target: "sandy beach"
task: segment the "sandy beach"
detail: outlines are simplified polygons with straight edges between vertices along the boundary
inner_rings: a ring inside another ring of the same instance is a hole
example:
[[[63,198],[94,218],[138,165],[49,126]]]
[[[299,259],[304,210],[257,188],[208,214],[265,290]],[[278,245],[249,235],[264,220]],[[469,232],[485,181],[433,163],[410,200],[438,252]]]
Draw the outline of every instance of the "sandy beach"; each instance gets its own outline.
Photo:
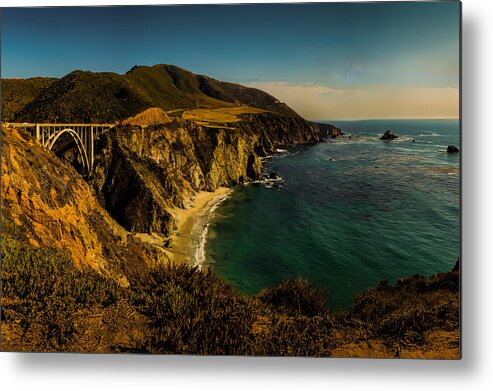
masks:
[[[165,250],[173,263],[180,264],[186,264],[197,265],[200,261],[201,254],[200,253],[203,249],[204,231],[207,225],[215,205],[221,202],[233,191],[228,188],[222,187],[213,192],[208,192],[202,191],[197,194],[194,202],[194,206],[188,209],[175,208],[173,211],[176,217],[178,228],[176,232],[171,238],[171,247]]]

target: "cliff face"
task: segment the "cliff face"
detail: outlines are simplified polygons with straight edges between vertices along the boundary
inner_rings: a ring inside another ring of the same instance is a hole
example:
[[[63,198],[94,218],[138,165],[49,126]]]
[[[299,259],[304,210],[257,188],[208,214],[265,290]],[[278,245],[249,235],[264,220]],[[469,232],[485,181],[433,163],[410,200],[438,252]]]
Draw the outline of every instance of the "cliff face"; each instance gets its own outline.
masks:
[[[123,286],[128,285],[127,275],[140,272],[149,266],[168,260],[159,249],[142,243],[134,236],[118,225],[101,206],[88,183],[68,164],[40,146],[26,133],[2,127],[2,209],[3,225],[2,240],[10,239],[30,246],[54,248],[64,251],[79,269],[89,267],[116,280]]]
[[[122,226],[131,231],[146,233],[157,233],[167,236],[171,235],[176,227],[171,209],[176,207],[187,208],[193,203],[194,194],[199,190],[213,191],[222,186],[229,186],[257,179],[262,175],[262,165],[259,157],[269,155],[278,145],[314,143],[323,139],[323,132],[315,125],[298,118],[290,118],[267,112],[260,114],[243,114],[240,121],[221,125],[217,124],[199,125],[195,122],[177,119],[170,123],[146,127],[120,126],[103,135],[97,146],[95,166],[90,180],[102,205]]]
[[[176,226],[170,210],[174,207],[187,208],[193,202],[194,194],[200,190],[212,191],[221,186],[227,186],[257,178],[261,173],[261,165],[252,143],[245,134],[228,129],[204,127],[188,121],[178,120],[170,124],[148,127],[144,129],[129,126],[116,128],[103,136],[91,181],[102,204],[118,222],[131,231],[142,232],[155,232],[170,236]]]

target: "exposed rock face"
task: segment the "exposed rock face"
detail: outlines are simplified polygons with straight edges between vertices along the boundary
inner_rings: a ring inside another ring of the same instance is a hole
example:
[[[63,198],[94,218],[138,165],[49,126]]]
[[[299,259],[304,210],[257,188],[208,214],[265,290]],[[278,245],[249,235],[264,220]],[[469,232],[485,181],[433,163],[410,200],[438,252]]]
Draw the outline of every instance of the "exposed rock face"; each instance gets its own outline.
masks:
[[[398,138],[398,137],[393,130],[388,130],[379,138],[382,140],[392,140]]]
[[[100,205],[90,186],[68,163],[64,162],[42,147],[23,131],[2,128],[2,195],[3,239],[10,237],[37,247],[53,247],[66,251],[77,267],[81,268],[88,266],[114,279],[124,286],[128,284],[127,276],[132,273],[138,273],[157,262],[166,262],[167,258],[162,251],[139,241],[136,237],[119,226]]]
[[[200,190],[212,191],[221,186],[227,186],[257,178],[261,173],[261,164],[246,134],[227,129],[203,127],[189,121],[177,120],[165,126],[152,126],[145,129],[130,126],[115,128],[103,137],[91,181],[101,202],[114,218],[128,230],[139,232],[155,232],[169,236],[175,228],[175,223],[170,210],[175,207],[186,208],[192,204],[195,193]]]
[[[298,118],[290,118],[271,113],[241,115],[242,120],[229,126],[199,125],[191,121],[176,119],[170,123],[145,128],[126,126],[117,127],[101,138],[96,156],[95,167],[90,180],[102,204],[119,223],[128,230],[145,233],[158,233],[168,237],[176,228],[172,208],[188,208],[193,202],[195,193],[200,190],[213,191],[222,186],[228,187],[237,184],[258,179],[262,176],[262,165],[259,157],[272,153],[278,145],[314,143],[322,140],[325,135],[317,126]]]
[[[451,145],[448,145],[447,149],[447,153],[459,153],[459,148],[455,146]]]

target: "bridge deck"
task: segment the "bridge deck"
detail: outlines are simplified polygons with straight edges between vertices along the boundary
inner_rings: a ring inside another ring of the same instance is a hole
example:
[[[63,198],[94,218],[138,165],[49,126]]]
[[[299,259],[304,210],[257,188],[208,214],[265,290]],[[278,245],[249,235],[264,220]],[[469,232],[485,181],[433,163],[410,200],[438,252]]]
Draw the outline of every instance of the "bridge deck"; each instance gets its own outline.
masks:
[[[92,127],[90,126],[99,127],[113,127],[117,124],[92,123],[5,123],[3,124],[7,126],[20,127],[34,127],[37,125],[43,127]]]

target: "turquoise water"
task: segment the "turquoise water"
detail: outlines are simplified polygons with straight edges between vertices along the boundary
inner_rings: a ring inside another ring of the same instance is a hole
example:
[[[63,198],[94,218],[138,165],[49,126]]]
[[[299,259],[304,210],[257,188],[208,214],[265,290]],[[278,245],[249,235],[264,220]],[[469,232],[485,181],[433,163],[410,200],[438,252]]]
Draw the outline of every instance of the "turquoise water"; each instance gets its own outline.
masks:
[[[369,121],[335,121],[331,122],[353,136],[311,146],[293,147],[286,152],[265,161],[265,170],[277,172],[284,179],[278,186],[252,185],[237,187],[232,195],[217,209],[209,226],[206,248],[206,262],[214,267],[218,274],[245,294],[254,294],[263,288],[274,286],[287,277],[301,276],[329,289],[331,308],[341,308],[350,305],[354,294],[375,285],[384,278],[390,281],[417,273],[425,275],[451,270],[460,252],[460,197],[459,154],[446,154],[447,144],[459,145],[459,122],[455,120],[373,120]],[[387,129],[394,129],[399,136],[397,141],[383,142],[377,138]]]

